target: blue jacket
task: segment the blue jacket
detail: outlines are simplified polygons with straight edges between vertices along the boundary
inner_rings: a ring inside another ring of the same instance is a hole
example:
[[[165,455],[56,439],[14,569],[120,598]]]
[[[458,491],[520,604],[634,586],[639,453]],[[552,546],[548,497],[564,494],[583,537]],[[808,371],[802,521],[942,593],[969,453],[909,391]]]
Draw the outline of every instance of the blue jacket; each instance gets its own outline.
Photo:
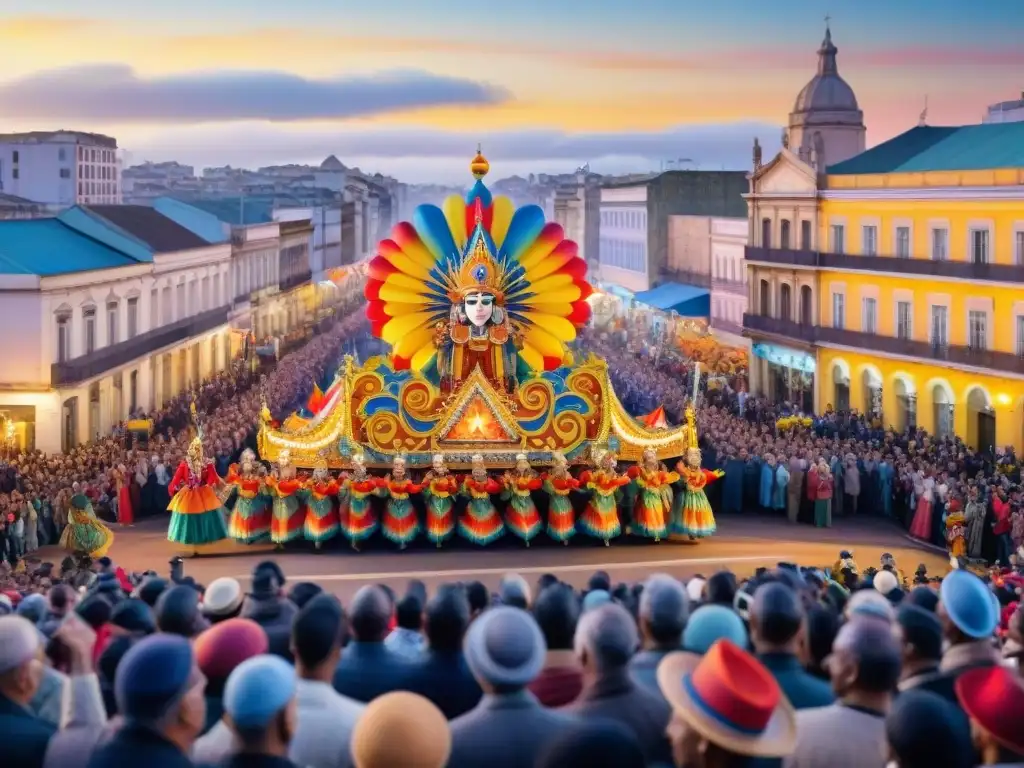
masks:
[[[3,741],[0,750],[4,765],[17,766],[21,768],[41,768],[50,740],[57,730],[53,725],[35,716],[23,707],[0,694],[0,731],[3,735]]]
[[[333,677],[333,686],[338,693],[358,701],[366,703],[383,694],[404,688],[412,665],[398,654],[386,648],[383,642],[372,643],[366,642],[353,642],[344,650]]]

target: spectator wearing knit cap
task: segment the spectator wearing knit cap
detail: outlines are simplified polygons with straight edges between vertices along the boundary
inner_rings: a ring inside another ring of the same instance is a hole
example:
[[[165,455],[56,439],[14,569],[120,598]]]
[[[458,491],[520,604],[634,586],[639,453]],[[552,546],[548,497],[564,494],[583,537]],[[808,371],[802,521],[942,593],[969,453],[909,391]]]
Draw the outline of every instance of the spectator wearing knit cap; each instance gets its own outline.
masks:
[[[972,768],[975,764],[969,723],[963,713],[947,699],[922,688],[906,691],[896,698],[886,720],[886,734],[890,750],[899,768]]]
[[[382,695],[369,704],[356,726],[352,737],[351,754],[354,768],[458,768],[459,764],[449,758],[452,748],[452,737],[443,714],[429,700],[413,693],[400,691]]]
[[[917,689],[930,691],[952,703],[957,702],[952,680],[940,673],[942,654],[942,625],[934,613],[915,605],[908,604],[901,607],[897,614],[897,626],[902,645],[902,669],[899,690],[903,692]]]
[[[943,626],[943,635],[949,646],[944,654],[940,668],[945,675],[954,680],[964,671],[980,666],[991,666],[999,664],[1001,660],[992,643],[992,638],[999,622],[999,607],[996,599],[990,588],[979,578],[970,572],[962,570],[953,570],[943,580],[940,587],[940,601],[936,613]]]
[[[975,743],[980,753],[982,765],[1020,766],[1024,760],[1024,682],[1008,668],[997,666],[981,666],[964,671],[956,680],[956,693],[960,704],[970,719],[976,738]]]
[[[197,750],[213,728],[223,731],[223,741],[230,743],[230,735],[220,722],[223,711],[223,691],[229,676],[234,669],[248,659],[268,652],[268,643],[265,633],[260,626],[250,620],[235,618],[217,624],[200,634],[196,639],[193,646],[199,668],[207,680],[204,695],[206,702],[205,736],[197,742]],[[203,757],[207,762],[220,758],[228,752],[226,748],[214,757]]]
[[[465,638],[465,651],[468,664],[484,693],[484,697],[474,709],[451,722],[452,748],[449,768],[513,768],[534,764],[537,756],[549,740],[577,721],[563,712],[543,708],[527,688],[543,667],[545,649],[543,635],[531,615],[517,608],[501,606],[486,611],[473,622]]]
[[[196,738],[202,729],[205,717],[204,687],[206,681],[198,667],[189,640],[177,635],[159,634],[141,640],[125,654],[117,670],[115,684],[115,699],[125,724],[107,743],[96,750],[87,768],[110,768],[114,766],[144,766],[148,768],[185,768],[192,765],[188,755]]]
[[[152,608],[155,608],[157,602],[160,596],[168,587],[168,580],[157,576],[150,576],[144,580],[142,584],[136,590],[139,598]]]
[[[202,608],[203,613],[209,623],[214,624],[238,617],[242,607],[244,596],[241,586],[237,580],[229,577],[222,577],[211,582],[204,592]]]
[[[161,632],[179,635],[186,638],[193,638],[205,628],[206,624],[202,616],[199,592],[193,587],[185,585],[177,585],[167,590],[160,596],[155,609],[157,625]]]
[[[470,609],[464,590],[456,585],[443,585],[427,604],[425,615],[427,646],[418,659],[411,661],[403,688],[424,696],[437,706],[450,721],[474,708],[481,699],[482,691],[468,668],[463,650],[463,641],[470,622]]]
[[[545,707],[556,708],[568,704],[577,698],[583,686],[582,671],[574,650],[574,638],[580,614],[580,602],[570,585],[556,583],[541,590],[533,606],[533,615],[544,636],[546,651],[543,669],[535,680],[529,685],[529,689]]]
[[[689,615],[689,600],[684,587],[678,580],[664,574],[655,574],[647,579],[640,595],[638,614],[639,624],[643,647],[630,661],[630,673],[635,681],[662,697],[657,681],[656,670],[662,659],[670,653],[682,649],[682,637]]]
[[[291,742],[290,757],[296,764],[310,768],[332,768],[349,765],[352,734],[364,710],[362,704],[339,694],[332,687],[333,675],[348,635],[346,616],[339,601],[333,595],[321,594],[311,599],[299,612],[293,625],[292,648],[298,678],[296,689],[297,713],[297,727]]]
[[[226,768],[294,768],[295,764],[286,757],[296,726],[296,677],[294,668],[280,657],[269,655],[260,655],[244,661],[231,673],[224,691],[224,706],[227,718],[239,749],[221,764]]]
[[[771,673],[794,708],[798,710],[829,705],[835,700],[829,684],[812,676],[803,669],[799,656],[806,639],[806,614],[799,595],[787,585],[780,582],[769,582],[760,586],[754,594],[749,620],[751,643],[759,660]]]
[[[579,697],[567,710],[584,722],[599,719],[612,720],[628,727],[637,737],[646,758],[650,763],[668,762],[671,757],[665,731],[671,716],[671,709],[664,696],[636,683],[629,672],[629,662],[639,647],[640,641],[635,622],[626,610],[618,605],[605,605],[581,616],[575,639],[575,649],[583,671],[584,687]]]
[[[683,634],[683,643],[685,650],[699,655],[704,653],[719,640],[726,639],[738,646],[745,649],[748,645],[747,629],[735,611],[720,605],[704,605],[692,613]]]
[[[284,596],[283,589],[286,582],[284,575],[279,566],[273,561],[263,561],[253,569],[251,593],[244,600],[240,616],[251,619],[260,625],[266,633],[270,644],[270,652],[291,661],[289,650],[292,623],[298,610],[296,606]]]
[[[498,593],[502,604],[526,610],[530,609],[531,591],[528,583],[521,575],[513,573],[503,577],[499,585]]]

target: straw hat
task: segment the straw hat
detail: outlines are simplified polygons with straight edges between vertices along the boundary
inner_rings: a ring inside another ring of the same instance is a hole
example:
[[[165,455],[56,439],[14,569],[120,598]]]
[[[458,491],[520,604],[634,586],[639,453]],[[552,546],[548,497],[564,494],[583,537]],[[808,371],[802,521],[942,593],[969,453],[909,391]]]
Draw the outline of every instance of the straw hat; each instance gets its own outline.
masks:
[[[676,714],[704,738],[734,753],[754,757],[785,757],[795,748],[797,733],[795,712],[769,671],[754,657],[728,640],[719,640],[702,656],[686,652],[677,652],[667,655],[658,666],[657,675],[659,687]]]

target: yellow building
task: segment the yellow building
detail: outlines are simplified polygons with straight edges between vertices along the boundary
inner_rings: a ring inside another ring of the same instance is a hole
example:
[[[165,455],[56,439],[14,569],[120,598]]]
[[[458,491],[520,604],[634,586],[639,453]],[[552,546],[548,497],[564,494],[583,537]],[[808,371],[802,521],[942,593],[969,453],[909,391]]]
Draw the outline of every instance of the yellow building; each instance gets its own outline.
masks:
[[[819,412],[829,404],[880,414],[886,423],[900,428],[913,422],[936,434],[957,433],[974,446],[1009,445],[1024,449],[1024,122],[947,128],[921,126],[835,166],[809,184],[810,168],[786,151],[753,174],[750,196],[751,244],[746,253],[750,282],[749,311],[744,324],[754,343],[813,354],[813,400]],[[752,388],[785,396],[779,389],[779,369],[785,370],[785,354],[762,354],[752,367]],[[801,231],[811,236],[778,249],[782,229]],[[813,185],[813,212],[806,212]]]

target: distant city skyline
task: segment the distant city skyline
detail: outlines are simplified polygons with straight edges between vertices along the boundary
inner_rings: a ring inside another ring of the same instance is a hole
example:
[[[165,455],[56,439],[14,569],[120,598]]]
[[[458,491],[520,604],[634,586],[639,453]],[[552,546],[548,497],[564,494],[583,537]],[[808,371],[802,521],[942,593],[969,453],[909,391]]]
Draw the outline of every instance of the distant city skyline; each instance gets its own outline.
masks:
[[[631,3],[522,0],[509,6],[454,0],[433,7],[408,0],[381,0],[369,5],[298,0],[283,4],[260,0],[183,0],[151,7],[122,0],[95,0],[86,7],[71,0],[38,0],[31,13],[0,12],[0,101],[4,106],[0,131],[70,128],[113,134],[135,162],[173,160],[197,166],[316,163],[333,153],[348,165],[414,182],[464,182],[466,162],[481,141],[496,176],[569,172],[586,161],[599,174],[657,169],[663,161],[687,156],[705,169],[749,168],[752,138],[773,152],[796,95],[815,71],[815,55],[829,10],[841,73],[854,89],[867,124],[869,146],[915,126],[927,98],[930,125],[978,123],[989,103],[1018,97],[1024,85],[1024,50],[1014,36],[1024,23],[1024,4],[1007,0],[971,5],[943,0],[861,1],[853,13],[817,0],[779,0],[771,4],[729,0],[711,7],[684,0],[635,0]]]

